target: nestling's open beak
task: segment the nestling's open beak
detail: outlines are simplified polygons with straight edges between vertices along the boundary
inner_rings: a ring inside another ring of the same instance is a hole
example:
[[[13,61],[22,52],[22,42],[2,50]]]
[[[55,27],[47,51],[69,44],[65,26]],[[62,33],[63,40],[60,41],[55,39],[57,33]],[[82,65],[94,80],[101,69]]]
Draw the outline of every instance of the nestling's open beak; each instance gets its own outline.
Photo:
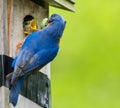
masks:
[[[33,19],[30,23],[30,25],[29,25],[32,31],[37,31],[38,30],[37,27],[37,23],[36,19]]]
[[[27,35],[33,32],[38,30],[37,27],[37,23],[36,19],[32,19],[26,27],[24,31],[24,34]]]

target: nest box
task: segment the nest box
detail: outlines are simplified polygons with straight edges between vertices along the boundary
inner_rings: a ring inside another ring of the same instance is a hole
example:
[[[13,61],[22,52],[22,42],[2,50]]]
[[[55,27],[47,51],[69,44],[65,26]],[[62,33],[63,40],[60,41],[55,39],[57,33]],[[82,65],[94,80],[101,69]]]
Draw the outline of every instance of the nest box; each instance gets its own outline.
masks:
[[[71,11],[75,11],[74,8],[74,0],[0,0],[0,48],[0,108],[12,108],[14,107],[10,105],[8,101],[8,97],[9,91],[8,86],[9,88],[9,83],[6,82],[5,77],[5,76],[13,70],[11,67],[11,62],[12,64],[13,59],[16,55],[16,46],[18,42],[24,39],[23,24],[25,17],[29,18],[32,17],[37,19],[37,24],[41,22],[44,18],[48,17],[49,11],[49,6],[53,6],[59,8]],[[17,106],[14,108],[29,108],[27,107],[34,108],[50,108],[50,66],[49,64],[46,66],[36,74],[30,75],[26,77],[18,102]]]

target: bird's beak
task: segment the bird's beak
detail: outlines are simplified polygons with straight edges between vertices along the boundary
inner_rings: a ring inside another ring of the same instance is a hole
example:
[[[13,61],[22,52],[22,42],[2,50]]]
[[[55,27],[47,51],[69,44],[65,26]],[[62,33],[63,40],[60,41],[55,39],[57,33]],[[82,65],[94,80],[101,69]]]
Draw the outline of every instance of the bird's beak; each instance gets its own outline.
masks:
[[[38,30],[37,27],[37,23],[36,19],[33,19],[30,23],[30,25],[29,25],[31,29],[33,32]]]

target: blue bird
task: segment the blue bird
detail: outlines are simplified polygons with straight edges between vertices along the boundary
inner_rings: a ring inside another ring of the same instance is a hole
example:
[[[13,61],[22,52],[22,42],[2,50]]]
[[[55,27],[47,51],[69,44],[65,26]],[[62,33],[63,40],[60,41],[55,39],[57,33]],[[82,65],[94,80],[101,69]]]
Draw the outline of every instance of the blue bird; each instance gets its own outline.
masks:
[[[24,81],[25,75],[26,75],[32,71],[34,70],[38,70],[40,69],[53,60],[56,56],[58,52],[59,48],[59,43],[60,39],[62,36],[66,23],[65,19],[61,16],[58,14],[53,14],[48,20],[48,25],[44,29],[37,31],[34,32],[28,35],[25,40],[18,54],[14,60],[12,64],[12,66],[14,69],[11,80],[11,86],[12,86],[10,90],[9,98],[9,102],[13,104],[13,106],[16,106],[18,100],[19,94],[21,90]]]

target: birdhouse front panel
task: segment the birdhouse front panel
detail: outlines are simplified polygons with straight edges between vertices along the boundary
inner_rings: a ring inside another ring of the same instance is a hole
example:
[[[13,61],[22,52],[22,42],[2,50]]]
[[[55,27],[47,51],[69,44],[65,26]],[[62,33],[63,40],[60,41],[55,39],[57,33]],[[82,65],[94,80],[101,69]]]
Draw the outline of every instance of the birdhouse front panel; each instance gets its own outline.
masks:
[[[20,87],[18,83],[16,84],[18,88],[19,88],[23,87],[19,97],[14,101],[14,97],[16,98],[15,93],[10,91],[13,87],[14,90],[14,86],[11,87],[12,82],[11,80],[13,77],[9,79],[9,75],[13,76],[12,71],[13,73],[14,68],[17,67],[23,72],[22,68],[17,65],[18,66],[12,67],[13,61],[18,54],[20,50],[21,47],[25,41],[26,37],[28,37],[31,33],[39,30],[43,28],[44,27],[47,20],[49,9],[49,5],[63,9],[74,11],[74,1],[72,0],[0,0],[0,41],[1,39],[0,46],[0,108],[15,108],[23,108],[23,107],[27,108],[31,107],[32,108],[50,108],[50,64],[46,65],[42,70],[31,70],[33,74],[26,74],[23,86]],[[48,63],[44,63],[45,61],[44,60],[48,61],[51,60],[55,57],[59,48],[59,43],[60,37],[62,34],[66,23],[60,15],[55,14],[50,18],[48,22],[57,15],[58,16],[56,20],[57,22],[60,17],[61,20],[59,24],[61,24],[61,27],[57,25],[55,26],[54,24],[52,31],[52,34],[56,34],[58,33],[58,38],[54,39],[53,40],[58,44],[53,44],[57,47],[55,47],[55,51],[53,50],[49,52],[54,52],[53,56],[50,56],[49,60],[47,55],[50,55],[47,53],[46,55],[41,66],[42,66]],[[46,46],[52,45],[53,41],[49,41],[52,43],[46,42],[47,44]],[[43,19],[42,27],[40,27],[40,24]],[[60,29],[60,30],[56,29],[56,26]],[[35,58],[36,64],[38,63],[36,59]],[[32,40],[31,42],[31,46],[33,44]],[[42,37],[41,42],[42,44],[42,39],[45,37]],[[12,93],[12,96],[8,95]],[[48,26],[45,28],[49,29]],[[11,103],[10,99],[13,100]],[[55,32],[56,31],[57,31],[57,30],[60,32]],[[21,76],[18,78],[22,78]],[[17,92],[19,91],[17,88]],[[33,38],[36,40],[38,39]],[[50,33],[49,35],[47,35],[49,37]],[[47,39],[50,40],[52,39]]]
[[[0,26],[0,41],[1,39],[0,46],[0,67],[1,65],[0,72],[0,108],[15,108],[10,104],[9,103],[9,89],[10,85],[8,81],[6,81],[6,75],[14,70],[11,68],[12,62],[14,58],[18,53],[21,46],[24,41],[24,40],[29,33],[34,32],[29,30],[28,31],[29,27],[27,28],[26,24],[31,24],[32,28],[37,28],[38,31],[40,28],[40,24],[43,19],[47,17],[48,17],[49,7],[48,3],[47,3],[43,1],[39,5],[35,2],[31,0],[0,0]],[[49,65],[48,65],[43,68],[43,69],[36,74],[29,75],[27,76],[22,89],[21,94],[19,97],[19,100],[17,105],[16,108],[27,107],[41,108],[46,107],[44,108],[49,108],[49,98],[50,90],[49,71]],[[35,19],[32,24],[30,21],[31,19]],[[26,34],[26,29],[28,32],[28,34]]]
[[[27,16],[31,16],[37,20],[37,27],[40,28],[39,25],[40,27],[40,22],[41,22],[43,18],[48,17],[48,6],[46,6],[44,7],[39,5],[35,3],[30,0],[10,0],[8,6],[8,18],[9,26],[8,24],[9,32],[8,34],[9,38],[9,43],[10,51],[9,49],[10,56],[15,57],[16,55],[16,47],[18,46],[16,46],[20,41],[24,40],[25,37],[23,29],[23,22],[25,17]]]

